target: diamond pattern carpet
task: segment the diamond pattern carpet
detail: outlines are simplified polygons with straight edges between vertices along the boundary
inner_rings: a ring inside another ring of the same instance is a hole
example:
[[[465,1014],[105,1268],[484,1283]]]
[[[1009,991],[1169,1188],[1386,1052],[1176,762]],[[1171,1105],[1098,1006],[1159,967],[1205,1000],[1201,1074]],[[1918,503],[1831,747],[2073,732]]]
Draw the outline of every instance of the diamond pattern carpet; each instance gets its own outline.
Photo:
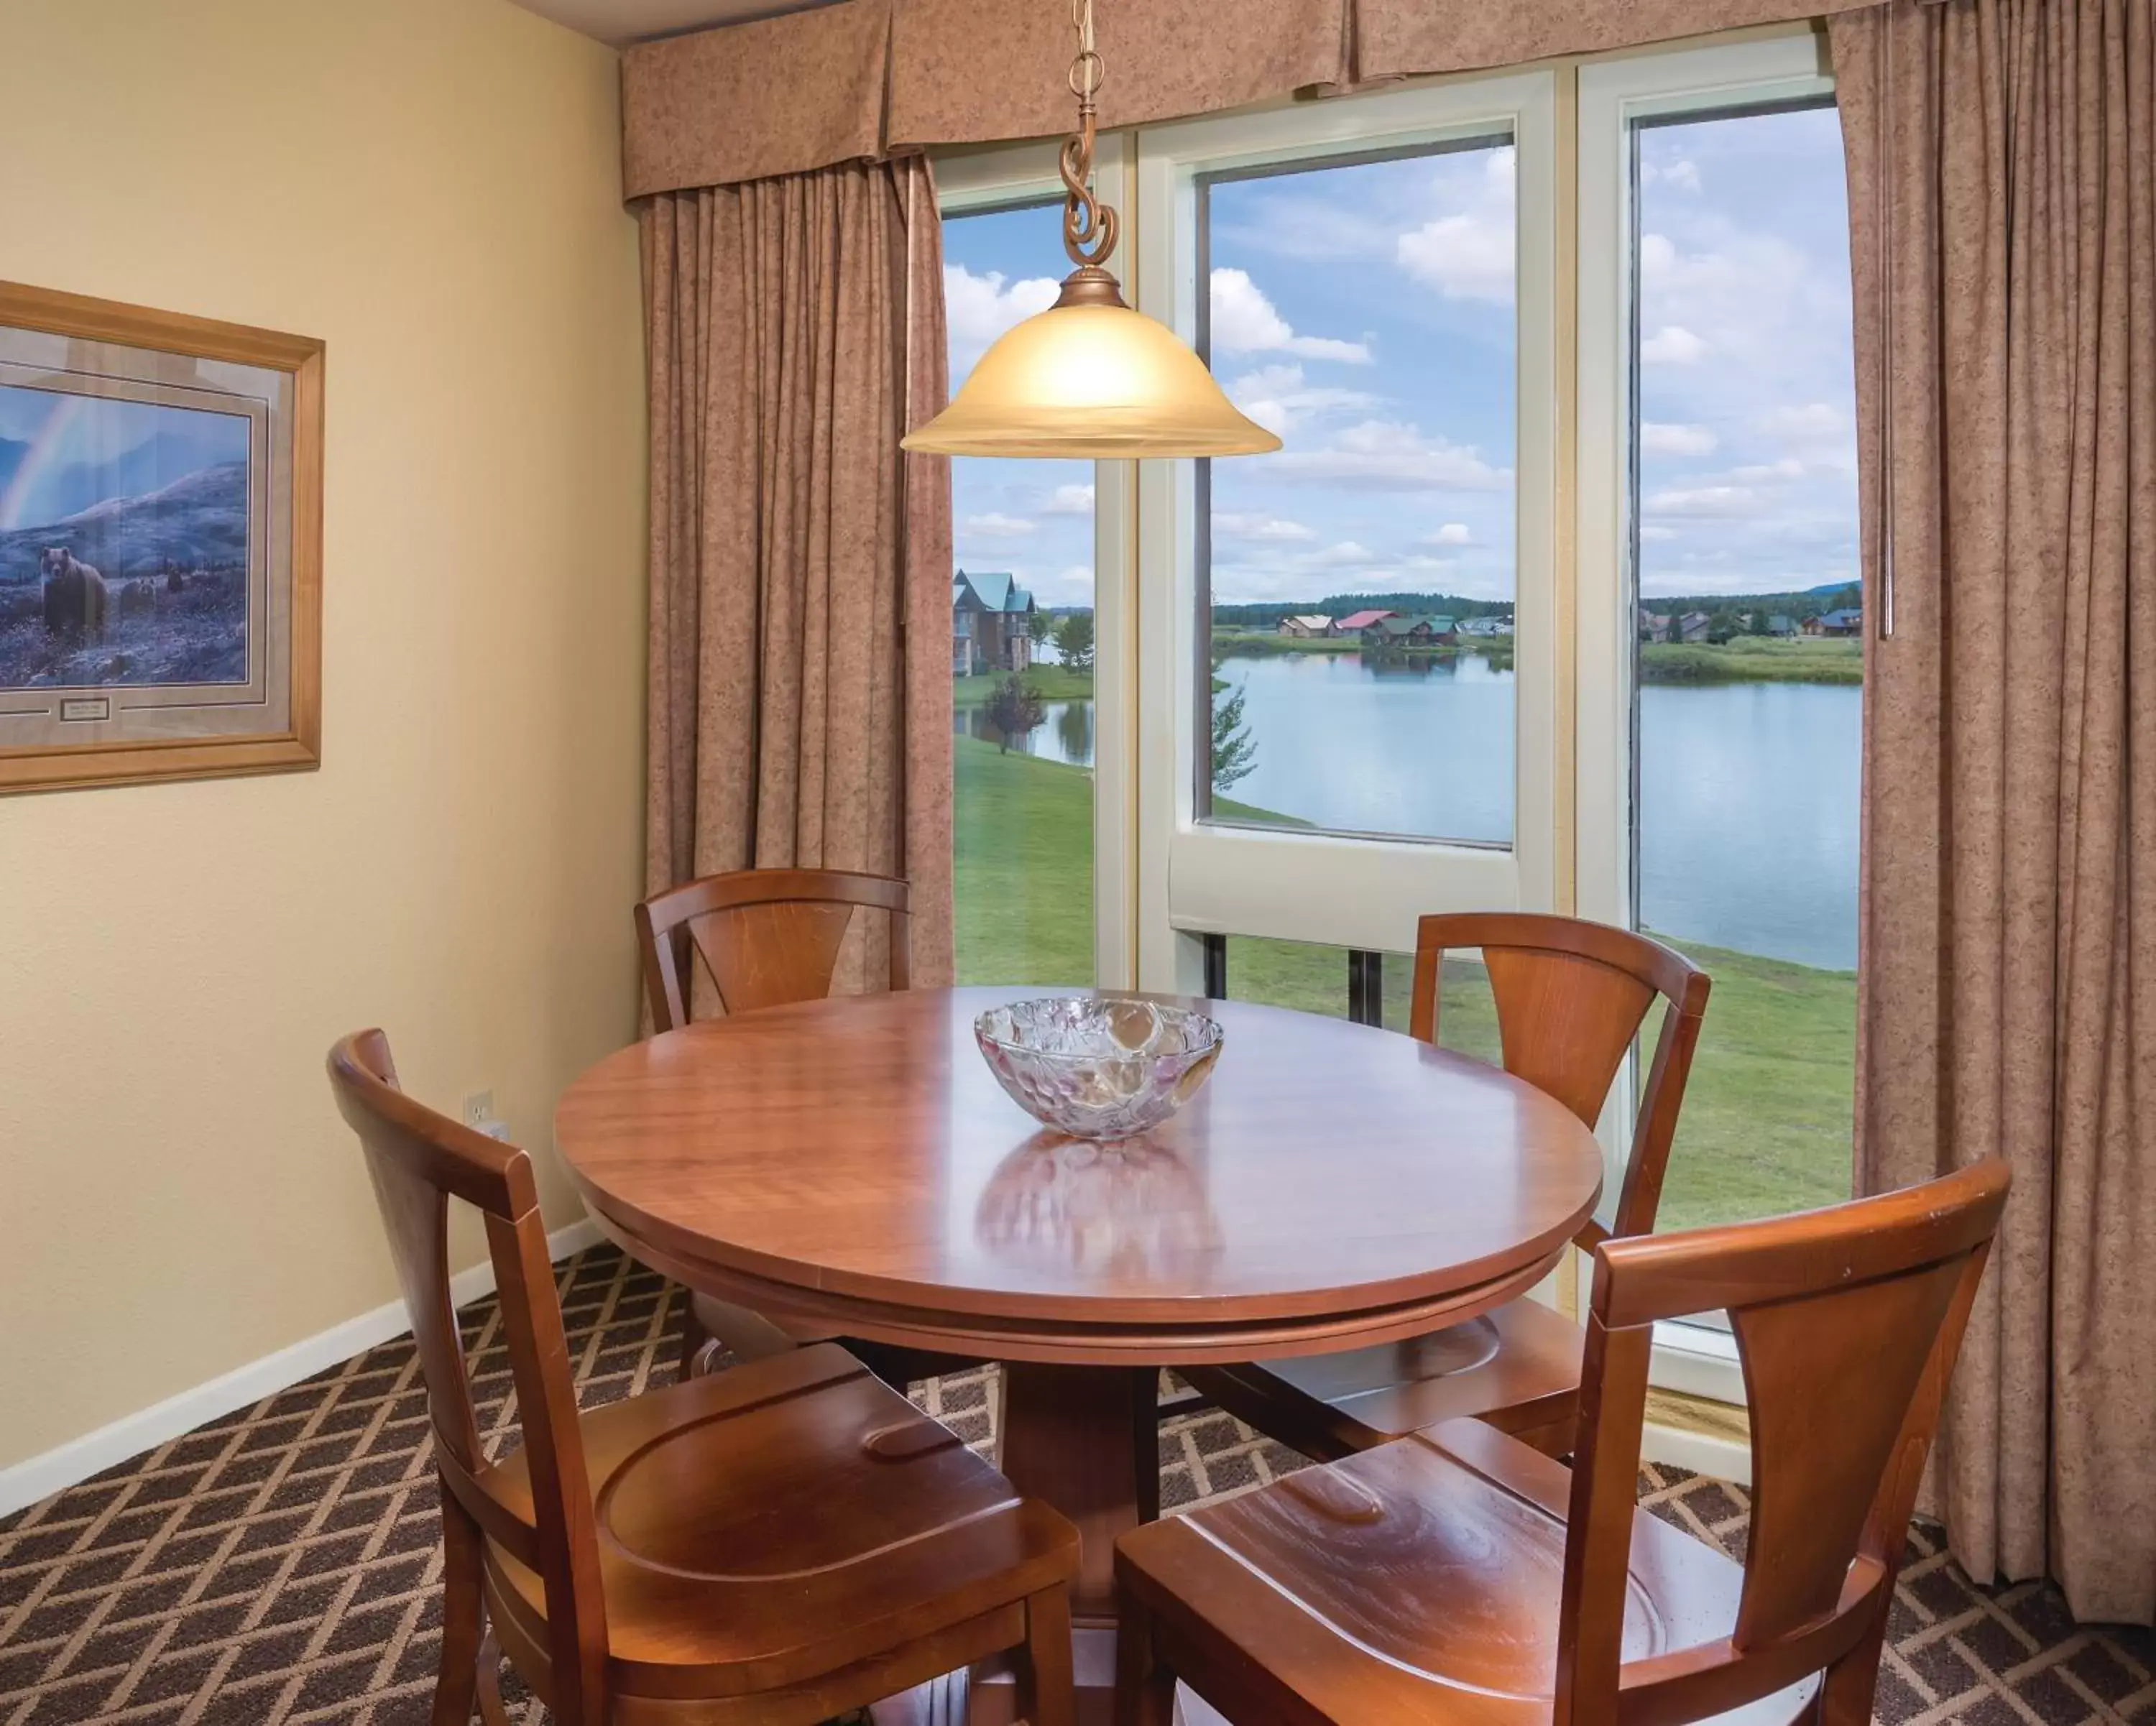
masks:
[[[426,1721],[439,1636],[437,1502],[417,1360],[408,1339],[385,1345],[0,1522],[0,1726],[101,1721],[267,1726],[327,1722],[393,1726]],[[2035,1584],[1991,1591],[1971,1585],[1920,1526],[1901,1583],[1879,1693],[1878,1718],[1892,1726],[1999,1726],[2156,1718],[2156,1637],[2143,1629],[2076,1626],[2055,1590]],[[663,1281],[603,1247],[563,1263],[560,1285],[582,1396],[588,1406],[630,1396],[671,1376],[675,1310]],[[1163,1503],[1174,1508],[1250,1488],[1297,1466],[1299,1458],[1216,1412],[1184,1418],[1161,1432]],[[1748,1505],[1737,1488],[1653,1467],[1642,1472],[1641,1498],[1658,1514],[1741,1554]],[[491,1301],[463,1314],[483,1427],[496,1447],[515,1428],[508,1370]],[[975,1443],[992,1438],[989,1375],[977,1372],[919,1388],[923,1405]],[[537,1726],[545,1715],[511,1681],[505,1685],[515,1718]]]

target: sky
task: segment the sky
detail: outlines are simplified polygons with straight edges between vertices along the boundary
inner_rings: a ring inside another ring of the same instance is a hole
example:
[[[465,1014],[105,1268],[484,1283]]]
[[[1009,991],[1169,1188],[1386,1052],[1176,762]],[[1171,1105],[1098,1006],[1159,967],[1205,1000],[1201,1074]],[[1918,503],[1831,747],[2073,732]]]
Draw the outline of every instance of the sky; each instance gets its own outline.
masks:
[[[1285,439],[1281,453],[1214,464],[1212,590],[1216,602],[1315,599],[1338,592],[1421,591],[1505,601],[1514,593],[1515,335],[1513,151],[1499,138],[1424,156],[1220,181],[1206,187],[1212,268],[1209,361],[1233,399]],[[1641,595],[1775,591],[1852,578],[1856,535],[1846,214],[1838,119],[1831,108],[1646,126],[1640,137],[1640,571]],[[962,459],[954,464],[955,541],[961,567],[1011,571],[1050,606],[1091,602],[1091,464]],[[944,242],[954,386],[996,335],[1053,300],[1062,264],[1055,206],[951,218]]]
[[[247,458],[250,423],[242,416],[19,386],[0,385],[0,530],[44,525],[111,498],[141,494],[209,465]]]

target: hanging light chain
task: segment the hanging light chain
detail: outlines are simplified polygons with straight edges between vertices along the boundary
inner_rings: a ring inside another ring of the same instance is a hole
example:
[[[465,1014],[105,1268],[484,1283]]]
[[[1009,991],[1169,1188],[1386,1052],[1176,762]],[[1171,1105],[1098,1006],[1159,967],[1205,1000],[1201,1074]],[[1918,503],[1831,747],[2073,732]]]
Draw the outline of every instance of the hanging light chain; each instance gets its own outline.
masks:
[[[1067,193],[1063,227],[1065,253],[1081,268],[1101,268],[1116,248],[1119,223],[1116,211],[1099,200],[1091,187],[1096,139],[1096,98],[1104,76],[1103,63],[1095,46],[1092,0],[1072,0],[1072,18],[1079,47],[1070,69],[1067,81],[1078,102],[1078,129],[1060,147],[1060,172]]]

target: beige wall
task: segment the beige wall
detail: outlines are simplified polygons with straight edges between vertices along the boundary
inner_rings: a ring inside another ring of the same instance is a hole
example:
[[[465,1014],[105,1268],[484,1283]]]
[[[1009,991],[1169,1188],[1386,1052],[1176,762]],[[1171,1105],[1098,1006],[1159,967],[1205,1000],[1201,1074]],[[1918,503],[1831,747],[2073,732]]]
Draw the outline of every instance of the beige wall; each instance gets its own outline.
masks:
[[[522,1142],[544,1146],[553,1100],[575,1072],[633,1032],[634,976],[629,910],[641,880],[644,426],[635,237],[619,203],[615,56],[500,0],[0,0],[0,278],[299,332],[327,342],[324,766],[315,774],[0,799],[0,1467],[42,1451],[393,1298],[394,1287],[358,1153],[331,1110],[321,1062],[335,1035],[372,1022],[388,1028],[410,1089],[443,1106],[488,1085]],[[577,1213],[552,1166],[543,1171],[551,1224]]]

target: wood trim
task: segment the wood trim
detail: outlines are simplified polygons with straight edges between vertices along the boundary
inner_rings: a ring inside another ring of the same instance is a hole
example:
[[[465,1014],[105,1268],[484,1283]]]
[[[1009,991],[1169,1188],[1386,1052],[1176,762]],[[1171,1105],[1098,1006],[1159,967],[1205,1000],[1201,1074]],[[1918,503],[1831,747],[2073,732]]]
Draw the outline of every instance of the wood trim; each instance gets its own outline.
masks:
[[[6,1516],[98,1474],[110,1467],[249,1406],[410,1331],[409,1311],[402,1296],[48,1449],[0,1467],[0,1516]],[[450,1278],[451,1299],[459,1309],[495,1292],[496,1278],[492,1262],[483,1255]],[[595,1224],[586,1216],[548,1234],[548,1255],[557,1263],[603,1238]]]
[[[321,761],[321,627],[326,345],[316,339],[13,283],[0,282],[0,325],[281,371],[293,377],[288,725],[281,732],[220,738],[177,739],[0,750],[0,794],[313,770]]]
[[[846,1334],[901,1346],[959,1352],[995,1360],[1111,1366],[1135,1364],[1209,1365],[1346,1350],[1415,1335],[1467,1320],[1523,1295],[1548,1273],[1569,1243],[1504,1274],[1453,1293],[1353,1310],[1240,1320],[1215,1314],[1180,1323],[1136,1317],[1086,1319],[991,1314],[916,1307],[755,1275],[662,1246],[644,1229],[608,1216],[602,1201],[587,1191],[588,1213],[601,1233],[640,1262],[696,1291],[771,1314],[825,1322]]]

